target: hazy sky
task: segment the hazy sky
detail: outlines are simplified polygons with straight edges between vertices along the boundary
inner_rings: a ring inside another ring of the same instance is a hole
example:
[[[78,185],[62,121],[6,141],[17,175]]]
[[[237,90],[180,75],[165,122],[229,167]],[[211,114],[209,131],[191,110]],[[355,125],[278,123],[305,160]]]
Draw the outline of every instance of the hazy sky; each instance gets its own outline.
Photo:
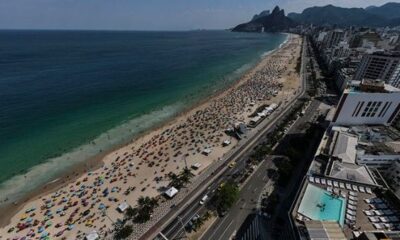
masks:
[[[277,4],[287,12],[300,12],[305,8],[311,6],[319,6],[330,4],[346,7],[365,7],[371,5],[382,5],[388,1],[381,0],[256,0],[0,0],[0,29],[100,29],[131,30],[182,30],[203,28],[210,29],[224,29],[249,20],[254,14],[266,9],[271,9]],[[394,0],[394,2],[400,2],[400,0]]]

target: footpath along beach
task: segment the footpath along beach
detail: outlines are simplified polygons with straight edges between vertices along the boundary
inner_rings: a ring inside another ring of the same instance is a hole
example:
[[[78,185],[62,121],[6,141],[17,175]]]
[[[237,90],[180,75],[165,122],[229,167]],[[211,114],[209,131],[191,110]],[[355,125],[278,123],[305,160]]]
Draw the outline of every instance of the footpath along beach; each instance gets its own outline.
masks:
[[[78,175],[68,181],[58,181],[54,191],[50,191],[47,188],[22,205],[10,206],[1,214],[0,239],[19,239],[25,236],[29,239],[39,239],[49,237],[53,239],[83,239],[85,235],[94,230],[101,236],[109,235],[112,228],[112,223],[124,217],[117,209],[120,204],[125,202],[131,206],[135,206],[138,198],[142,196],[156,197],[161,195],[169,183],[168,173],[180,173],[187,163],[189,167],[197,163],[198,169],[192,172],[197,176],[208,166],[222,157],[237,144],[238,140],[225,134],[225,130],[233,127],[240,123],[249,124],[252,114],[260,107],[274,103],[279,105],[289,100],[299,89],[300,83],[296,67],[300,54],[301,38],[296,35],[288,35],[288,40],[278,49],[266,56],[253,68],[246,73],[230,88],[207,100],[154,131],[150,132],[127,145],[106,154],[92,165],[98,165],[97,169]],[[230,145],[222,146],[225,140],[230,140]]]

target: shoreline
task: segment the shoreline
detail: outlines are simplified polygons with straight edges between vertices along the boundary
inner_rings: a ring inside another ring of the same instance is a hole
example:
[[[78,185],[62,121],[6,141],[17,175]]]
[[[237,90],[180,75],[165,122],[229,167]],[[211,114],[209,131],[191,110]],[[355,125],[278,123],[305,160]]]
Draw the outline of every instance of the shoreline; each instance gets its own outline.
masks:
[[[158,196],[163,192],[158,189],[165,187],[168,171],[177,173],[184,167],[182,158],[187,156],[189,165],[198,162],[202,164],[201,168],[195,171],[196,177],[213,162],[219,159],[236,145],[237,141],[233,138],[231,146],[221,147],[222,140],[227,139],[222,130],[234,123],[243,122],[248,122],[250,113],[263,103],[280,103],[288,99],[299,87],[298,75],[294,70],[296,55],[300,53],[299,36],[287,34],[286,40],[277,48],[272,51],[266,56],[260,58],[251,68],[247,70],[233,82],[222,89],[211,94],[211,96],[200,100],[185,110],[173,115],[170,119],[148,130],[121,146],[117,146],[81,164],[73,169],[80,172],[65,179],[61,177],[45,185],[45,190],[41,189],[35,192],[24,201],[20,202],[18,206],[11,205],[2,216],[0,228],[6,230],[22,221],[24,215],[23,208],[36,207],[42,206],[40,210],[35,210],[35,218],[43,219],[43,202],[51,201],[63,205],[59,196],[69,198],[68,205],[76,199],[78,204],[82,197],[76,198],[78,193],[83,194],[77,187],[88,186],[95,191],[88,196],[86,190],[84,195],[96,200],[89,209],[93,209],[89,218],[81,215],[85,209],[80,209],[75,229],[67,232],[67,236],[79,239],[93,227],[84,225],[90,218],[90,222],[98,221],[95,225],[97,230],[101,233],[107,233],[112,223],[122,215],[116,211],[116,207],[121,201],[111,203],[94,192],[100,193],[104,187],[116,189],[115,194],[109,194],[123,200],[132,206],[136,205],[137,196]],[[108,219],[97,214],[95,204],[104,202],[107,206],[111,207],[107,212]],[[133,186],[138,188],[128,198],[121,195],[128,186],[127,192]],[[213,152],[208,156],[199,153],[205,148],[212,148]],[[100,190],[98,183],[99,178],[108,178]],[[166,180],[158,181],[146,178],[164,176]],[[55,215],[55,221],[65,221],[66,217]],[[53,237],[58,230],[51,227],[49,232]],[[47,211],[54,211],[58,207],[54,206],[47,207]],[[5,233],[5,237],[14,235],[12,233]],[[88,166],[93,168],[86,174]],[[252,101],[257,101],[256,106],[252,105]],[[159,166],[163,161],[167,163],[163,166]],[[72,213],[71,210],[66,210],[67,214]],[[224,120],[227,116],[230,120]]]
[[[291,34],[280,33],[286,35],[285,40],[275,49],[263,53],[255,63],[241,74],[233,81],[229,84],[207,96],[203,97],[191,105],[186,107],[182,110],[161,122],[137,134],[127,141],[123,141],[119,144],[117,144],[104,151],[86,159],[86,160],[78,163],[74,163],[68,170],[58,175],[56,179],[53,179],[43,185],[39,186],[24,194],[24,196],[17,200],[17,202],[0,203],[0,212],[2,212],[2,216],[0,219],[0,227],[3,227],[10,223],[12,217],[22,209],[24,205],[34,199],[40,198],[58,190],[77,180],[78,179],[88,172],[100,169],[104,164],[104,158],[108,155],[118,150],[126,147],[134,143],[142,138],[167,126],[171,125],[179,119],[185,116],[196,109],[206,104],[211,100],[219,97],[226,92],[234,88],[241,83],[241,79],[251,71],[266,58],[285,46],[289,40]]]

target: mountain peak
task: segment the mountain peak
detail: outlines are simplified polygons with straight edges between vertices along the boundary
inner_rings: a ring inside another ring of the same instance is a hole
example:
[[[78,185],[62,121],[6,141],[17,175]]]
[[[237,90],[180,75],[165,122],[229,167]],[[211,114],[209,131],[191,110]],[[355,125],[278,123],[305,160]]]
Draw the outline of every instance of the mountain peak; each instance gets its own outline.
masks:
[[[277,6],[273,9],[272,14],[276,13],[274,14],[276,14],[280,12],[280,10],[279,6]]]
[[[273,10],[271,14],[271,15],[277,17],[275,16],[284,17],[285,15],[284,10],[279,8],[279,6],[276,6]]]
[[[279,8],[279,6],[276,6],[271,13],[271,14],[253,19],[250,22],[241,24],[235,27],[232,31],[253,32],[268,31],[272,32],[281,31],[287,30],[287,29],[296,25],[292,20],[285,16],[284,10]]]

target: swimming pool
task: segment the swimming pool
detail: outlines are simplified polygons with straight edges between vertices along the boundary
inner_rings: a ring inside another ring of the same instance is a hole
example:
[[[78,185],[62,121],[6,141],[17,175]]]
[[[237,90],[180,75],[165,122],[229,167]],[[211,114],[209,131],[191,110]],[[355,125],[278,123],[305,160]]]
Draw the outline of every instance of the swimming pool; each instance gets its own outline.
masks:
[[[341,197],[334,197],[328,192],[314,185],[308,184],[302,200],[299,207],[298,212],[305,216],[310,218],[314,220],[329,221],[334,221],[338,222],[342,227],[344,223],[345,206],[346,200]]]

